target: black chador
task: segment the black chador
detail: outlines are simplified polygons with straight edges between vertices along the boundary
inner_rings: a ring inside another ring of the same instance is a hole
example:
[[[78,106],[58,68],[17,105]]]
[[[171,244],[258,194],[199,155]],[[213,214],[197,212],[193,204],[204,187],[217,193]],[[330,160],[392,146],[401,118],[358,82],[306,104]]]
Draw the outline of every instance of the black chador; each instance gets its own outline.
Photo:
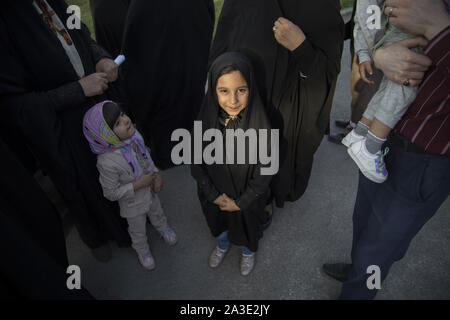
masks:
[[[242,150],[238,149],[235,141],[234,159],[233,164],[226,164],[225,158],[222,164],[216,164],[208,165],[204,164],[192,165],[192,174],[198,185],[198,194],[205,217],[213,236],[218,237],[223,231],[228,231],[228,238],[231,243],[249,248],[253,252],[257,251],[258,241],[263,235],[263,224],[268,220],[268,213],[263,210],[270,193],[269,186],[272,176],[268,175],[261,175],[262,166],[258,158],[257,164],[251,164],[248,157],[249,153],[250,143],[247,143],[245,148],[246,160],[245,164],[237,164],[237,156]],[[202,123],[202,130],[213,128],[221,130],[223,134],[225,146],[225,129],[241,129],[245,131],[249,129],[265,129],[269,131],[267,143],[267,148],[270,153],[270,124],[259,95],[252,66],[246,57],[238,53],[227,53],[222,55],[213,63],[208,76],[208,91],[201,108],[198,118]],[[249,96],[247,105],[237,116],[233,117],[224,125],[227,114],[219,105],[216,90],[216,85],[222,71],[228,66],[232,66],[241,72],[249,87]],[[222,211],[213,201],[223,193],[234,200],[241,210],[233,212]],[[225,148],[224,157],[228,154],[229,150]]]
[[[49,176],[66,201],[82,240],[92,249],[106,243],[108,239],[115,240],[121,246],[127,246],[131,243],[125,226],[119,215],[118,207],[104,198],[99,183],[95,157],[91,152],[82,132],[82,121],[85,111],[100,99],[104,100],[105,96],[97,96],[96,99],[86,98],[78,81],[80,77],[61,42],[52,30],[50,23],[43,18],[29,0],[3,0],[0,13],[0,108],[4,119],[23,135],[41,167]],[[82,29],[66,30],[71,37],[65,41],[72,42],[76,48],[86,75],[94,73],[96,62],[109,55],[92,40],[86,26],[82,24]],[[64,24],[68,20],[67,5],[63,0],[48,0],[47,2]]]
[[[121,53],[123,36],[127,14],[131,0],[90,0],[90,5],[94,26],[97,43],[103,47],[110,54],[115,57]]]
[[[224,4],[218,23],[217,31],[211,51],[210,62],[223,52],[237,50],[244,52],[250,57],[254,65],[260,91],[268,109],[273,126],[282,130],[283,138],[281,149],[281,167],[279,173],[272,182],[272,191],[278,206],[283,206],[284,201],[295,201],[303,194],[307,186],[313,162],[313,156],[319,145],[328,126],[334,91],[338,74],[340,70],[340,62],[343,46],[344,26],[339,9],[339,0],[227,0]],[[293,53],[276,42],[272,28],[278,17],[285,17],[300,27],[306,35],[306,39]]]
[[[0,164],[3,169],[0,179],[0,250],[2,254],[0,266],[0,299],[92,299],[86,290],[68,290],[66,285],[67,277],[66,271],[68,263],[62,224],[56,210],[37,183],[0,138]]]
[[[157,166],[164,169],[174,166],[171,160],[171,150],[176,143],[171,141],[172,132],[179,128],[190,129],[204,97],[208,58],[214,24],[214,6],[212,0],[162,0],[158,1],[134,0],[130,5],[125,30],[123,52],[127,59],[123,67],[123,74],[128,98],[130,112],[151,150],[151,155]]]

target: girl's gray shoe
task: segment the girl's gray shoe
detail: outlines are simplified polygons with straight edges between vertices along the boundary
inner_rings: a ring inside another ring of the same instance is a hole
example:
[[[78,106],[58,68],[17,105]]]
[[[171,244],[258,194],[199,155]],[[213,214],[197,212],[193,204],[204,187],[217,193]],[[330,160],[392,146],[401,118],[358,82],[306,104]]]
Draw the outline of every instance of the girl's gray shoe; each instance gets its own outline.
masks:
[[[215,268],[219,266],[228,250],[229,249],[224,250],[220,249],[217,245],[212,252],[209,259],[209,265],[211,268]]]

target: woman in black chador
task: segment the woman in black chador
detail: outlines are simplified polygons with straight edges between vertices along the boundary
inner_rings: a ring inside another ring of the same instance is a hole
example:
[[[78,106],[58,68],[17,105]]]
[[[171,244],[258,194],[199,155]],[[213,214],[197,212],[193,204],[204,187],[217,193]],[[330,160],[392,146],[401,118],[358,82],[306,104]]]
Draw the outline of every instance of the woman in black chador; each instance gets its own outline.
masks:
[[[94,25],[96,40],[104,49],[114,57],[115,57],[121,53],[123,36],[126,20],[128,10],[131,0],[90,0],[90,6]]]
[[[281,148],[281,164],[279,173],[274,179],[271,186],[277,205],[281,207],[285,201],[295,201],[304,193],[309,179],[314,155],[328,126],[336,80],[340,69],[340,62],[343,44],[344,26],[340,13],[339,0],[226,0],[219,19],[217,31],[211,51],[210,61],[225,51],[239,50],[246,53],[254,64],[260,91],[267,107],[273,126],[282,130],[283,138]]]
[[[66,270],[68,266],[68,262],[62,224],[57,211],[28,171],[23,167],[18,159],[6,145],[0,136],[0,165],[2,172],[0,179],[0,249],[1,253],[0,274],[0,299],[93,299],[86,290],[69,290],[66,285],[67,277]]]
[[[131,0],[90,0],[90,6],[95,30],[96,42],[110,54],[114,58],[122,53],[122,45],[124,32],[128,10]],[[122,108],[127,112],[129,107],[124,86],[122,70],[120,70],[118,78],[115,82],[109,84],[108,95],[109,100],[120,102]]]
[[[263,224],[268,218],[264,208],[269,195],[269,186],[272,176],[261,174],[262,165],[259,158],[254,165],[248,160],[250,155],[265,142],[247,142],[244,149],[235,146],[238,138],[234,138],[235,145],[234,152],[228,146],[224,148],[222,165],[215,162],[209,165],[203,164],[192,165],[192,174],[198,184],[198,194],[205,217],[212,234],[217,239],[217,246],[213,251],[210,257],[209,264],[213,268],[218,266],[224,257],[231,243],[241,246],[242,250],[241,267],[241,275],[247,275],[252,271],[259,240],[263,234]],[[226,146],[225,133],[227,129],[241,129],[245,131],[249,129],[264,129],[268,131],[267,148],[270,152],[270,141],[271,133],[269,121],[259,95],[252,67],[248,59],[240,53],[225,53],[216,59],[210,70],[208,78],[208,91],[197,119],[201,121],[203,131],[213,128],[221,131],[222,135],[214,139],[223,139],[223,145]],[[246,156],[245,164],[237,164],[237,157],[242,154]]]
[[[48,174],[54,184],[65,200],[82,240],[92,249],[102,247],[109,240],[115,240],[119,246],[130,246],[130,241],[125,225],[120,218],[117,205],[104,199],[99,183],[96,162],[82,133],[82,121],[84,113],[99,100],[105,100],[104,94],[110,82],[117,78],[117,69],[109,55],[90,38],[89,30],[81,23],[81,29],[69,29],[66,23],[71,16],[67,12],[67,4],[61,0],[3,0],[0,13],[0,108],[4,121],[12,130],[16,130],[22,134],[44,172]]]
[[[172,132],[179,128],[189,129],[199,110],[204,95],[209,51],[214,24],[214,5],[212,0],[133,0],[130,5],[126,23],[123,46],[123,52],[127,59],[123,66],[123,74],[127,96],[129,100],[129,112],[150,148],[152,158],[158,167],[164,169],[172,167],[171,151],[175,143],[171,141]]]

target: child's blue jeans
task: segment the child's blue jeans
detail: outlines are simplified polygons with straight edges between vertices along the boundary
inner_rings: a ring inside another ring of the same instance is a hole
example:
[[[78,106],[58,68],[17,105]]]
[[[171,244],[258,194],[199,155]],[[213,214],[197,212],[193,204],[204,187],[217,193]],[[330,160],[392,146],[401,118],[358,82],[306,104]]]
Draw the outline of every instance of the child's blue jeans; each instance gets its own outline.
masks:
[[[227,231],[224,232],[216,238],[217,243],[218,247],[222,250],[226,250],[228,249],[230,245],[230,241],[228,239],[227,235]],[[250,255],[254,253],[253,252],[245,246],[241,246],[242,252],[242,254],[246,255]]]

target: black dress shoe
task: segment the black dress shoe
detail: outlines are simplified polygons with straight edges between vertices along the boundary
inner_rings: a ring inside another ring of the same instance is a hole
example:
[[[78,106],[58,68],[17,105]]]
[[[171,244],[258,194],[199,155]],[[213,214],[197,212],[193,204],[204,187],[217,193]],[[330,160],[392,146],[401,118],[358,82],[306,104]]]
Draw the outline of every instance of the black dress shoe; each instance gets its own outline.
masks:
[[[335,124],[336,126],[341,128],[345,128],[350,125],[350,121],[348,120],[335,120]]]
[[[322,267],[323,272],[329,276],[341,282],[345,282],[348,278],[348,274],[350,270],[351,264],[341,263],[336,263],[332,264],[324,264]]]
[[[341,144],[342,139],[346,136],[345,135],[344,133],[337,133],[339,134],[335,134],[331,135],[331,133],[328,137],[328,141],[333,142],[331,143]]]

